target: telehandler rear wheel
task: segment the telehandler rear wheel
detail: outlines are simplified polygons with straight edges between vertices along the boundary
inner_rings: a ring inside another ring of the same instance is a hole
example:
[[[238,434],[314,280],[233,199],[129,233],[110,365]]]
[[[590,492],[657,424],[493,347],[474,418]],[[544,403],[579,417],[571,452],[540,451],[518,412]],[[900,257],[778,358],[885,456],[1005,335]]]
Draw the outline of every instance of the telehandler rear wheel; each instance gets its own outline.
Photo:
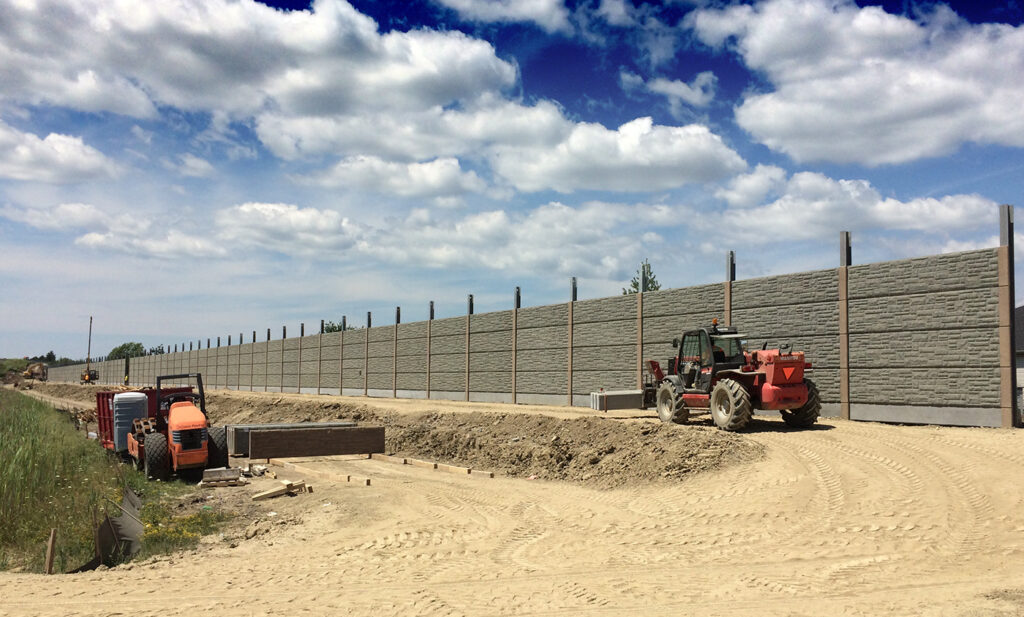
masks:
[[[675,388],[672,384],[666,381],[659,386],[656,396],[656,402],[659,418],[662,422],[669,423],[687,423],[689,416],[689,412],[684,403],[682,397],[677,395]]]
[[[170,475],[170,469],[169,456],[166,436],[161,433],[155,432],[146,434],[144,443],[145,455],[144,465],[145,473],[148,479],[165,481],[169,479]]]
[[[737,431],[742,429],[750,422],[752,415],[752,409],[749,392],[744,388],[742,384],[732,379],[726,378],[719,381],[715,386],[710,395],[710,409],[713,420],[718,428],[728,431]]]
[[[781,415],[786,424],[793,427],[802,428],[807,428],[813,426],[816,422],[820,414],[821,407],[820,398],[816,385],[811,380],[805,379],[804,381],[808,390],[808,395],[807,400],[804,405],[797,409],[781,411]]]

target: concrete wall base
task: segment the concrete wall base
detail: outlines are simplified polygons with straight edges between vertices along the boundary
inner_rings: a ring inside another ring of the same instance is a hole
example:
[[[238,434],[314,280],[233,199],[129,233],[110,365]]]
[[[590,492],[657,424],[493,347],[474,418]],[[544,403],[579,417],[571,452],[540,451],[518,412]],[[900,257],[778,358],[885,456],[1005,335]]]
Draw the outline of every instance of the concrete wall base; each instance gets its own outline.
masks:
[[[998,408],[934,407],[901,405],[882,405],[850,403],[850,419],[854,420],[914,424],[927,424],[961,426],[1000,427],[1002,423],[1002,411]]]
[[[475,392],[470,392],[470,402],[499,403],[513,403],[513,395],[510,393],[497,393]]]

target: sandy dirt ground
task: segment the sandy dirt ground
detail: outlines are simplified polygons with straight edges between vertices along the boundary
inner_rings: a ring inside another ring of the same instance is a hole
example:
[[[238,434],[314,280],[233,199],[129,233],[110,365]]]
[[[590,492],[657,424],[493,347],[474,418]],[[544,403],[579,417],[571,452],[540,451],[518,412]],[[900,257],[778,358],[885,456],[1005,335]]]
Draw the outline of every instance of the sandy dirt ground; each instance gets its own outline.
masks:
[[[0,573],[0,616],[15,615],[623,615],[1024,615],[1024,517],[1024,431],[895,426],[827,420],[814,430],[790,431],[780,421],[767,418],[735,439],[745,454],[687,474],[625,482],[609,490],[578,481],[460,475],[351,457],[298,461],[306,472],[279,468],[280,477],[310,480],[314,493],[250,503],[248,496],[276,482],[262,477],[247,487],[212,489],[210,501],[239,509],[240,517],[224,534],[208,537],[197,551],[85,574],[49,576]],[[422,403],[396,413],[463,411],[498,415],[536,411],[530,408]],[[301,408],[299,396],[235,394],[234,418],[258,408],[266,398]],[[650,414],[636,413],[601,421],[617,427],[657,426]],[[707,426],[658,427],[682,441],[712,431]],[[391,412],[403,404],[355,399],[356,403]],[[594,412],[556,409],[554,413],[590,418]],[[371,479],[370,486],[340,480],[347,475]],[[314,409],[325,400],[306,397]]]

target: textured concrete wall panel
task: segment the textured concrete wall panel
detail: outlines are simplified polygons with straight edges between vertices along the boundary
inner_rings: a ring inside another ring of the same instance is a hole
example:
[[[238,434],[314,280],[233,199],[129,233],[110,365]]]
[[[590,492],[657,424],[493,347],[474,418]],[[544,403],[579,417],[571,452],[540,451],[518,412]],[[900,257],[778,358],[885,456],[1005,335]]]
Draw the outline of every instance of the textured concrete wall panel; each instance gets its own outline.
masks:
[[[367,369],[370,374],[381,373],[386,373],[390,375],[393,371],[393,360],[391,357],[381,358],[373,358],[371,357],[368,362]]]
[[[737,308],[769,307],[786,307],[791,305],[824,302],[838,302],[838,277],[836,269],[830,269],[735,281],[732,286],[732,303],[734,314]]]
[[[914,259],[853,266],[849,270],[848,290],[850,298],[863,298],[890,295],[900,295],[970,288],[996,287],[998,283],[997,276],[997,249],[985,249],[977,251],[940,255]]]
[[[849,325],[851,333],[877,332],[895,330],[921,330],[954,329],[968,327],[988,327],[995,328],[998,324],[998,287],[930,293],[849,300]]]
[[[300,370],[301,374],[309,374],[316,375],[320,369],[320,365],[321,364],[314,360],[312,361],[305,361],[300,363]]]
[[[511,351],[496,352],[487,351],[489,352],[478,352],[470,354],[470,368],[471,372],[497,372],[506,371],[511,372],[512,362],[512,355]]]
[[[512,349],[512,330],[504,330],[502,331],[493,331],[471,334],[470,341],[470,348],[471,352],[495,351],[508,351]]]
[[[635,295],[625,295],[581,301],[574,304],[573,311],[574,324],[621,320],[631,320],[635,322],[637,317],[636,311],[637,305],[637,299]]]
[[[426,372],[426,358],[423,356],[400,356],[397,359],[397,369],[399,373],[408,372]]]
[[[394,351],[394,340],[386,340],[388,341],[374,342],[370,342],[367,348],[367,352],[370,359],[386,357],[389,358],[393,357]]]
[[[533,372],[522,372],[517,375],[517,391],[521,393],[544,394],[567,394],[567,376],[566,371]]]
[[[573,371],[628,371],[636,366],[636,345],[627,345],[573,348]]]
[[[511,330],[512,324],[512,310],[501,311],[478,314],[472,316],[470,324],[470,333],[504,331]]]
[[[288,363],[293,362],[297,362],[299,359],[299,349],[286,349],[284,352],[284,362]]]
[[[740,333],[747,335],[748,340],[762,339],[773,336],[816,335],[838,334],[838,302],[791,305],[775,307],[762,307],[746,309],[732,309],[732,324],[738,328]]]
[[[431,359],[431,373],[450,372],[464,372],[465,368],[465,353],[461,354],[432,354]]]
[[[397,377],[397,388],[401,390],[403,389],[414,390],[425,390],[427,381],[426,378],[426,373],[413,373],[399,373]]]
[[[422,338],[404,339],[400,338],[398,342],[398,350],[397,352],[400,357],[405,356],[425,358],[427,345],[427,338]]]
[[[643,311],[645,322],[645,329],[648,318],[660,316],[679,316],[697,313],[712,313],[720,318],[724,305],[724,284],[713,284],[648,292],[644,294],[643,303]]]
[[[369,339],[370,343],[386,341],[393,341],[395,334],[395,325],[387,325],[385,326],[379,326],[369,329]]]
[[[520,353],[524,350],[535,349],[566,349],[568,344],[568,328],[567,323],[561,325],[523,329],[518,329],[517,349]]]
[[[417,322],[403,323],[399,325],[399,339],[424,338],[427,334],[427,321],[419,321]]]
[[[297,350],[299,345],[298,338],[293,337],[289,338],[283,340],[284,350]]]
[[[460,334],[464,335],[466,328],[466,320],[464,316],[450,318],[433,320],[431,327],[431,333],[433,337]]]
[[[450,373],[443,373],[431,374],[431,390],[436,391],[465,391],[465,376],[464,372],[452,372]]]
[[[850,365],[857,368],[886,367],[974,367],[985,368],[999,365],[999,342],[995,328],[970,328],[961,330],[927,331],[898,331],[850,335]]]
[[[438,354],[465,353],[466,343],[464,332],[462,335],[449,335],[432,337],[431,344],[431,354],[434,355]]]
[[[567,325],[568,313],[567,303],[525,308],[519,310],[517,317],[517,325],[520,331],[527,328],[535,328],[561,325],[564,327]]]
[[[480,371],[470,373],[470,386],[471,392],[494,392],[507,393],[511,392],[511,371],[497,372]]]
[[[351,344],[346,336],[346,343],[342,349],[343,358],[346,362],[351,359],[362,358],[364,357],[365,351],[364,343],[361,341]]]
[[[324,346],[321,351],[321,357],[323,361],[334,361],[338,360],[340,348],[338,345],[332,345],[330,346],[326,345],[328,335],[325,335]]]
[[[851,390],[851,402],[865,403],[975,407],[999,407],[1000,372],[998,367],[987,368],[975,368],[968,370],[953,368],[936,369],[932,368],[871,369],[861,368],[850,370]]]
[[[635,370],[611,371],[573,371],[573,394],[586,394],[597,391],[601,388],[607,390],[635,389],[637,387]]]
[[[321,366],[321,375],[334,375],[336,380],[339,369],[339,363],[336,359],[332,361],[324,361]]]
[[[566,348],[560,349],[542,349],[518,350],[516,355],[517,369],[521,375],[523,371],[543,372],[560,371],[565,375],[568,368],[568,354]]]
[[[368,387],[371,389],[392,389],[393,385],[393,375],[390,373],[371,373],[369,374]]]
[[[635,320],[627,320],[625,321],[614,321],[579,323],[574,323],[573,334],[573,347],[617,345],[635,344],[637,340],[637,324]]]
[[[305,336],[301,340],[301,349],[302,353],[301,358],[302,361],[317,360],[319,352],[319,335]]]

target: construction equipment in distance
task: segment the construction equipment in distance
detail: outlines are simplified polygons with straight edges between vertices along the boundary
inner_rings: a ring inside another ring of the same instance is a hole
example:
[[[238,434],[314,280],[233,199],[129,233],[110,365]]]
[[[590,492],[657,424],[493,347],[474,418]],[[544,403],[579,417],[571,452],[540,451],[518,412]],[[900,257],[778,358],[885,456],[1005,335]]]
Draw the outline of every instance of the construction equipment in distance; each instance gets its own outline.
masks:
[[[173,473],[199,478],[203,469],[228,467],[228,456],[226,430],[225,426],[213,427],[209,426],[205,402],[205,394],[201,373],[158,376],[156,382],[157,413],[155,417],[135,418],[127,438],[127,452],[134,460],[137,467],[144,470],[148,479],[167,481]],[[167,394],[161,387],[162,382],[195,378],[199,392],[178,391]]]
[[[644,386],[644,403],[657,407],[659,418],[664,422],[687,423],[691,409],[708,409],[716,426],[726,431],[736,431],[745,427],[751,420],[754,410],[779,410],[786,424],[796,427],[810,427],[818,420],[821,407],[817,386],[803,375],[812,365],[805,361],[804,352],[793,352],[787,347],[745,352],[741,336],[734,327],[718,327],[716,318],[711,327],[689,331],[672,343],[678,351],[664,369],[654,360],[647,361],[648,378]]]
[[[41,381],[46,381],[48,377],[48,368],[45,363],[37,362],[28,365],[26,369],[22,372],[22,377],[26,379],[33,379]]]

